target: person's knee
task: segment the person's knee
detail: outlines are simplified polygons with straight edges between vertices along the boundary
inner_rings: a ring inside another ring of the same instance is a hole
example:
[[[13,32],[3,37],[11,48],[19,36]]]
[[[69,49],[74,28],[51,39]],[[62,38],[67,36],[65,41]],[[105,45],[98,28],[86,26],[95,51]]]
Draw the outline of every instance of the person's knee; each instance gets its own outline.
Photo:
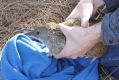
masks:
[[[117,78],[119,78],[119,45],[112,45],[114,46],[110,46],[109,45],[108,50],[105,55],[104,54],[101,58],[100,56],[100,63],[108,73]]]

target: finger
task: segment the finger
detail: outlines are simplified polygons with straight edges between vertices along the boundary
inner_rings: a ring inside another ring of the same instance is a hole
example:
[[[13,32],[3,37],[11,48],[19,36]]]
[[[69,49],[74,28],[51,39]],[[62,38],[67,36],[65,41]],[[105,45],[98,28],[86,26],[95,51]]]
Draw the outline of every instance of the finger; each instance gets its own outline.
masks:
[[[81,18],[81,16],[79,11],[76,7],[66,19],[70,19]]]
[[[66,19],[66,20],[71,19],[75,18],[71,16],[71,13]]]
[[[95,16],[97,12],[97,9],[94,8],[92,16]]]
[[[71,15],[69,15],[66,19],[66,20],[70,19],[74,19],[78,17],[77,16]]]
[[[66,20],[69,19],[80,19],[81,17],[79,13],[80,12],[74,12],[76,13],[71,13],[66,19]]]
[[[89,28],[89,19],[82,19],[81,22],[81,27],[87,28],[88,26]]]

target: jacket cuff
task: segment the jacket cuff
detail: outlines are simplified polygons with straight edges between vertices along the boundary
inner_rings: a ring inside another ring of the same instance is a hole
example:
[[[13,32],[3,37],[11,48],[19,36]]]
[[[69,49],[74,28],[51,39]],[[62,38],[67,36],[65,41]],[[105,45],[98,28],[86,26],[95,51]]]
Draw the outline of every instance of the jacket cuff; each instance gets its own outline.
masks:
[[[119,0],[104,0],[105,4],[107,8],[108,12],[111,12],[118,8],[119,4]]]

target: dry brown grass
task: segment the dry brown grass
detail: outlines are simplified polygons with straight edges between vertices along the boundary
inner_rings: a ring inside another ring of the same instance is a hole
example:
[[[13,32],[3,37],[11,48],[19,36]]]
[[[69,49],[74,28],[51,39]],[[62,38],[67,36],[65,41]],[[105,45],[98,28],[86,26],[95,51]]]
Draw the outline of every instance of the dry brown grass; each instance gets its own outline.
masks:
[[[74,7],[76,5],[76,1],[79,1],[77,0],[0,0],[0,49],[6,41],[12,36],[15,34],[15,31],[24,30],[22,31],[27,30],[34,29],[36,25],[39,25],[44,24],[48,22],[60,22],[64,21],[64,20]]]

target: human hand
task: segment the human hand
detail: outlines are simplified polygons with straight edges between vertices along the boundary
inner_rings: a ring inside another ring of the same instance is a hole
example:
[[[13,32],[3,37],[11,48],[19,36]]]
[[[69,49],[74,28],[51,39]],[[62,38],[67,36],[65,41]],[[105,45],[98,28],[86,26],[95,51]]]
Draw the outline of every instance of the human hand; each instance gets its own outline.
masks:
[[[89,25],[89,20],[92,15],[96,15],[95,14],[98,8],[104,4],[103,0],[80,0],[80,2],[78,4],[67,18],[68,19],[72,18],[76,18],[81,19],[81,27],[88,27]]]
[[[99,42],[101,29],[101,24],[96,25],[91,27],[85,28],[74,26],[73,27],[65,26],[65,25],[61,23],[59,26],[62,31],[66,37],[66,44],[64,48],[59,54],[54,57],[59,58],[72,58],[83,57],[89,50],[95,46],[95,44]]]

